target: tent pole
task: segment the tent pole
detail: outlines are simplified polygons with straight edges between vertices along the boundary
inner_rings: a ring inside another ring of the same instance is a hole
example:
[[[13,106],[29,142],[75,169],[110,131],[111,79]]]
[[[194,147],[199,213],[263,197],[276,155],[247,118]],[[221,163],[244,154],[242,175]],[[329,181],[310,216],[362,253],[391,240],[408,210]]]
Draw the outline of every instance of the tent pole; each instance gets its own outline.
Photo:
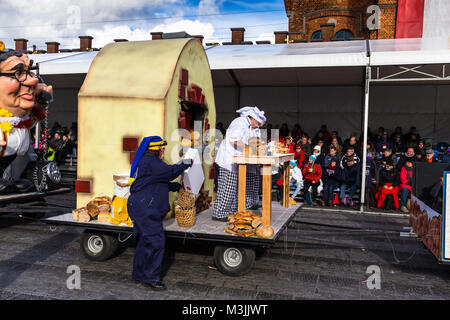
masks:
[[[365,80],[365,84],[364,111],[364,127],[363,150],[362,169],[361,167],[362,172],[361,176],[362,182],[361,180],[360,197],[360,212],[363,213],[364,211],[365,196],[366,180],[366,175],[367,153],[368,127],[369,100],[370,83],[371,75],[371,69],[368,63],[366,66]]]

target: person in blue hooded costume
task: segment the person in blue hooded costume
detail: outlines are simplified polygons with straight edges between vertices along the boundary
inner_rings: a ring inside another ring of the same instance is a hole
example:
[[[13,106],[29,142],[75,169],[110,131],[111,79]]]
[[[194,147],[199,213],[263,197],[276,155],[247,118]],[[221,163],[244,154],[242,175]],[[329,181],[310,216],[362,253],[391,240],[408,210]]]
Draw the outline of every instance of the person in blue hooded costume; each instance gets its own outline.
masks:
[[[177,182],[171,182],[192,165],[192,159],[187,159],[175,165],[168,165],[162,160],[167,142],[158,136],[151,136],[143,139],[139,147],[131,167],[130,178],[131,186],[127,206],[128,212],[133,224],[133,235],[136,241],[135,255],[134,257],[132,279],[154,290],[165,290],[166,286],[160,279],[161,268],[165,247],[165,236],[163,226],[163,220],[170,210],[169,197],[169,191],[176,192],[181,188],[181,184]]]

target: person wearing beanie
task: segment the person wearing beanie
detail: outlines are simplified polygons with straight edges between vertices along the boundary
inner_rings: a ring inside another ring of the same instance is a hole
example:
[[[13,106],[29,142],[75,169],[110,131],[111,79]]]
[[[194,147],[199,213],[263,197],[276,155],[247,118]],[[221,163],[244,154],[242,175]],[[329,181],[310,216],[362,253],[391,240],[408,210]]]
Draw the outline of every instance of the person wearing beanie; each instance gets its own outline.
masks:
[[[428,149],[427,148],[425,157],[423,161],[423,162],[430,163],[434,163],[437,161],[434,158],[434,151],[432,149]]]
[[[324,161],[325,157],[324,153],[323,155],[322,147],[320,145],[316,145],[313,149],[313,153],[312,154],[316,157],[315,162],[321,166],[323,166]]]
[[[315,155],[311,155],[308,159],[307,164],[303,167],[302,171],[303,177],[303,189],[305,197],[305,204],[306,202],[306,196],[309,191],[309,188],[312,187],[312,204],[317,205],[316,199],[317,195],[318,189],[322,175],[322,170],[319,164],[315,163],[317,158]]]
[[[289,197],[289,203],[293,205],[297,204],[296,200],[295,202],[295,197],[296,197],[303,187],[303,177],[301,169],[297,166],[297,162],[295,160],[291,160],[289,166],[290,164],[290,186],[291,188],[295,188],[295,190],[291,197]]]
[[[171,182],[192,165],[192,159],[187,159],[175,165],[168,165],[163,161],[164,151],[167,142],[158,136],[151,136],[143,139],[140,144],[132,163],[129,182],[131,183],[130,194],[127,203],[128,214],[133,222],[133,234],[136,244],[133,266],[132,279],[154,290],[165,290],[166,286],[161,280],[160,276],[165,247],[165,235],[162,221],[170,210],[169,197],[169,191],[176,192],[181,188],[181,184],[177,182]]]

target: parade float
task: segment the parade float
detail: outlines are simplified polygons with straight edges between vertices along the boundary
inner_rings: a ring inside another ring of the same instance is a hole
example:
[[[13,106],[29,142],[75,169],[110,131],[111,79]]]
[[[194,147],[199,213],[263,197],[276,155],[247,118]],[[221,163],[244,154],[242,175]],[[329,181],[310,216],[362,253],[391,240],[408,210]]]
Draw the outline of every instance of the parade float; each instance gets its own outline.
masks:
[[[92,63],[79,93],[78,106],[78,164],[75,188],[77,195],[77,207],[70,213],[47,217],[42,220],[51,225],[66,225],[84,228],[81,243],[81,250],[88,259],[100,261],[110,258],[115,252],[119,242],[123,242],[131,236],[134,229],[126,211],[126,201],[129,191],[128,176],[134,156],[142,139],[150,135],[158,135],[168,142],[164,155],[165,161],[172,164],[186,157],[193,159],[193,165],[182,174],[183,187],[180,192],[171,194],[169,198],[171,209],[163,223],[166,237],[177,238],[215,243],[214,258],[217,268],[223,273],[236,276],[249,272],[255,260],[255,248],[273,245],[292,219],[300,206],[281,205],[271,201],[270,185],[266,183],[263,209],[253,213],[237,212],[235,218],[245,215],[252,218],[254,231],[244,234],[240,233],[238,219],[234,225],[212,220],[211,199],[214,187],[213,155],[215,144],[214,130],[216,121],[214,94],[210,69],[205,51],[200,42],[193,38],[113,43],[106,46],[98,53]],[[285,164],[294,154],[278,154],[266,155],[267,147],[257,143],[251,147],[260,149],[251,159],[264,166],[277,165],[281,156]],[[231,232],[226,232],[226,228],[237,229]],[[271,173],[264,178],[271,178]]]

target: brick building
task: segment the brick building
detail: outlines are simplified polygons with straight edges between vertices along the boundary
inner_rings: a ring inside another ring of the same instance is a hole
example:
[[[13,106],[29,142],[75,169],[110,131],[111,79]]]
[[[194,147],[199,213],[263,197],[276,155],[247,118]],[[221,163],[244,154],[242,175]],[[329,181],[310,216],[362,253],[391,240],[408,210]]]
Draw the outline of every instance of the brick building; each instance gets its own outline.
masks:
[[[278,32],[286,37],[289,35],[289,40],[296,42],[333,41],[352,39],[380,39],[395,38],[398,2],[398,0],[284,0],[286,12],[289,20],[289,32]],[[376,21],[374,13],[378,13],[379,18],[378,23],[379,28],[375,29],[372,23]],[[368,8],[373,5],[378,5],[379,11],[372,9],[368,12]]]

